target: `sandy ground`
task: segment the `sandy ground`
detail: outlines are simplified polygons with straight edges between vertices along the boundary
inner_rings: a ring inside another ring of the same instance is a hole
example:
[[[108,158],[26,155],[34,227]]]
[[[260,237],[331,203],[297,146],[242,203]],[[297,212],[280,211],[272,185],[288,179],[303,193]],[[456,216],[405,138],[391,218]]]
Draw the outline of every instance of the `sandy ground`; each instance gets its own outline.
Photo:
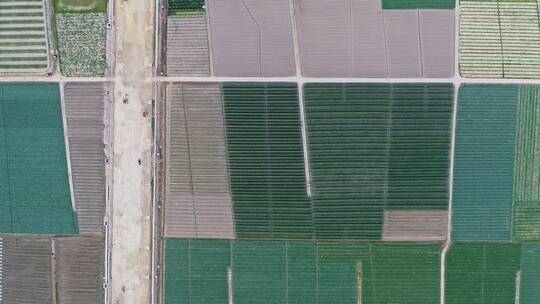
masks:
[[[112,259],[111,264],[112,304],[129,304],[150,303],[150,262],[151,224],[150,220],[151,208],[151,119],[152,75],[154,21],[153,17],[154,9],[152,0],[116,0],[116,69],[114,119],[114,156],[112,213]],[[128,97],[128,103],[123,102],[124,95]],[[148,117],[142,117],[145,111],[149,113]],[[141,164],[137,164],[140,158]]]

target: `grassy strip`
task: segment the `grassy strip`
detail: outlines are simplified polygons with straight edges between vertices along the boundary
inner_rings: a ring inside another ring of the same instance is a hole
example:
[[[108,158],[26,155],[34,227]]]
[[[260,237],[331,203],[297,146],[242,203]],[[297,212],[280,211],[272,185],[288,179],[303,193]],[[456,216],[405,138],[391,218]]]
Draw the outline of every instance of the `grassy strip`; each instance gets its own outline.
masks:
[[[44,46],[46,45],[45,42],[1,42],[0,40],[0,46]]]
[[[14,69],[12,70],[19,69],[43,69],[47,68],[47,64],[43,64],[27,65],[4,65],[0,64],[0,69]]]
[[[107,11],[107,0],[94,0],[94,4],[95,4],[94,8],[90,9],[78,9],[75,7],[70,8],[70,5],[65,3],[61,0],[54,0],[54,9],[55,13],[106,13]]]
[[[4,13],[0,15],[3,17],[41,17],[44,15],[41,13]]]
[[[40,57],[23,57],[25,58],[17,57],[12,57],[0,58],[0,64],[4,63],[5,62],[33,62],[40,63],[44,61],[46,61],[46,57],[42,57],[44,56]]]
[[[29,5],[12,5],[8,6],[4,6],[0,7],[4,10],[5,9],[41,9],[41,6]]]
[[[47,55],[47,54],[46,50],[0,50],[0,54],[36,54]]]
[[[19,20],[0,20],[0,25],[5,24],[30,24],[43,23],[43,19],[38,19],[34,20],[30,19],[23,19]]]
[[[1,29],[0,27],[0,32],[17,31],[23,32],[26,31],[41,31],[45,32],[45,28],[44,27],[38,28],[40,27],[24,27],[26,28],[15,27],[9,28],[11,27],[2,27]]]
[[[38,39],[45,38],[45,34],[41,34],[43,35],[0,35],[0,41],[3,39],[35,39],[40,38]]]

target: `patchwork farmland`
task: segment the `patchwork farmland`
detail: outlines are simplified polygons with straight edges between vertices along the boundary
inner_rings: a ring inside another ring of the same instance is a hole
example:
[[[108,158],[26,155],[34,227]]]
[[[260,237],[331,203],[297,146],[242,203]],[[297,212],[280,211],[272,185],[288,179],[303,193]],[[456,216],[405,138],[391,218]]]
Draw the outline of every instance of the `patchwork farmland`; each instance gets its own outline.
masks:
[[[448,303],[505,304],[520,298],[519,304],[533,304],[538,297],[540,255],[534,242],[538,242],[537,207],[537,146],[539,90],[534,86],[466,85],[459,88],[452,221],[452,241],[443,262],[443,243],[448,241],[448,192],[453,88],[451,84],[390,84],[308,83],[300,90],[295,83],[175,83],[167,85],[167,173],[166,178],[164,303],[199,303],[231,301],[250,304],[255,298],[265,303],[391,303],[437,303],[440,297]],[[415,277],[399,280],[401,273]],[[302,134],[303,123],[306,131],[305,143]],[[440,284],[447,287],[441,295]],[[490,132],[479,132],[487,126]],[[302,124],[302,108],[306,119]]]
[[[309,166],[304,160],[297,86],[290,83],[224,83],[221,87],[217,85],[182,84],[169,86],[170,110],[168,120],[168,154],[166,235],[170,237],[222,237],[226,235],[249,239],[382,240],[384,229],[388,229],[386,238],[392,238],[395,231],[409,231],[400,236],[404,240],[444,240],[446,223],[448,166],[453,89],[451,85],[372,85],[307,84],[304,89],[305,95],[309,159]],[[415,219],[425,219],[415,227],[406,224]],[[305,170],[311,171],[311,179],[307,182]],[[311,186],[311,195],[307,189],[308,182]],[[438,230],[439,234],[429,235]]]
[[[338,0],[334,1],[300,0],[296,4],[298,35],[302,73],[305,77],[452,77],[454,68],[454,18],[453,1],[403,1],[373,0],[358,1]]]
[[[73,303],[88,304],[101,303],[104,298],[103,282],[105,244],[103,226],[105,204],[104,121],[106,96],[104,83],[68,83],[61,85],[53,83],[0,84],[0,190],[0,303],[5,304],[68,304]]]
[[[209,240],[167,240],[165,244],[166,259],[165,303],[191,303],[195,304],[212,303],[225,303],[233,297],[235,303],[253,303],[254,299],[260,303],[334,303],[338,304],[367,303],[419,303],[432,304],[437,302],[439,298],[440,256],[438,244],[382,244],[356,243],[322,244],[302,242],[278,242]]]
[[[101,303],[103,296],[102,286],[103,268],[103,239],[99,237],[69,237],[5,236],[0,245],[0,266],[2,277],[0,284],[0,292],[2,304],[51,304],[55,303],[64,304],[74,303],[87,304]]]
[[[0,73],[6,73],[10,72],[17,73],[27,72],[44,73],[49,66],[49,47],[45,9],[45,0],[14,0],[0,2]]]
[[[216,304],[540,304],[540,0],[128,0],[0,0],[0,88],[0,304]]]
[[[291,8],[287,0],[269,2],[232,0],[208,0],[206,8],[203,1],[186,1],[170,0],[167,21],[167,75],[172,76],[206,76],[212,71],[215,76],[295,76],[295,62],[293,29],[297,28],[299,54],[302,74],[307,77],[452,77],[454,68],[454,2],[450,0],[438,1],[406,1],[407,6],[395,1],[370,0],[366,1],[350,1],[340,0],[329,2],[314,0],[295,0],[294,18],[291,17]]]

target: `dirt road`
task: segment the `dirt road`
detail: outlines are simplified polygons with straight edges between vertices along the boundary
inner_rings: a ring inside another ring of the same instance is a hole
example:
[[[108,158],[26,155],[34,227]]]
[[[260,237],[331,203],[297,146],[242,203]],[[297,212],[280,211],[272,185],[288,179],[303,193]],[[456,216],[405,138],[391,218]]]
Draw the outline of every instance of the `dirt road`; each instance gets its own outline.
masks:
[[[154,20],[154,2],[146,0],[116,0],[116,71],[114,117],[114,155],[112,213],[112,257],[111,262],[112,304],[145,304],[150,302],[150,264],[151,224],[150,220],[151,208],[151,106],[150,101],[152,97],[152,75]],[[144,112],[148,113],[148,117],[143,116]]]

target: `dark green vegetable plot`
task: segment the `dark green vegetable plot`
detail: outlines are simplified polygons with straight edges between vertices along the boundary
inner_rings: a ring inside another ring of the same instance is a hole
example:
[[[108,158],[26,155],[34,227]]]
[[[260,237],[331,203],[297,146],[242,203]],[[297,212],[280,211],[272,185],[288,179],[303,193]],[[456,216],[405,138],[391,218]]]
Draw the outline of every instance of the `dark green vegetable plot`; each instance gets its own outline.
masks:
[[[439,244],[356,244],[352,243],[328,244],[297,242],[255,241],[218,241],[174,240],[170,239],[166,241],[165,279],[165,304],[183,304],[230,303],[230,298],[236,303],[246,304],[255,303],[297,304],[332,303],[356,304],[358,297],[362,297],[362,303],[378,303],[431,304],[439,300],[440,261]]]

